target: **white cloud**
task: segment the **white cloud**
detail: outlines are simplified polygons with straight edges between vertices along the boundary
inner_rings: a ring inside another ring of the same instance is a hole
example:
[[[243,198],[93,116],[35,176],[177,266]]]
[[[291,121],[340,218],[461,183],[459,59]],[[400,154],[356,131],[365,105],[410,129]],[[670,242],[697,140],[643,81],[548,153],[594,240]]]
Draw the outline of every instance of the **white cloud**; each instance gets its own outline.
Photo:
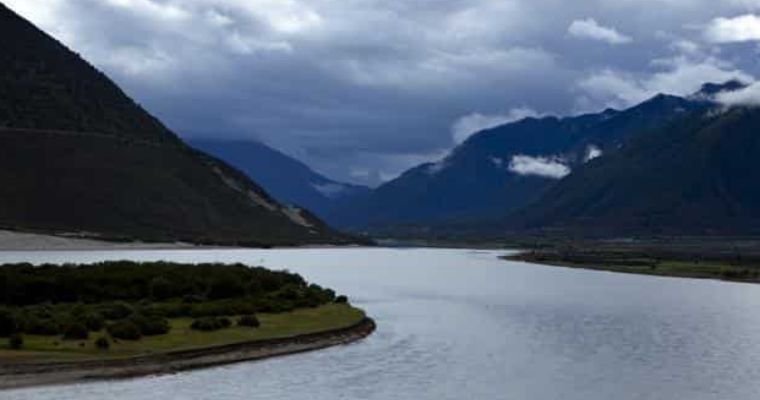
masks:
[[[756,41],[760,40],[760,16],[752,14],[748,14],[730,18],[721,17],[713,20],[708,26],[705,31],[705,36],[708,41],[715,43],[726,43],[737,42]]]
[[[591,18],[580,20],[576,20],[572,22],[568,29],[568,33],[575,37],[600,41],[602,41],[612,45],[625,44],[629,43],[634,40],[630,37],[622,34],[613,28],[600,25],[597,21]]]
[[[501,75],[507,76],[540,74],[540,71],[547,71],[555,66],[555,56],[541,48],[525,47],[499,48],[466,47],[450,49],[443,48],[425,51],[410,58],[408,56],[378,60],[372,57],[353,57],[325,61],[327,68],[343,71],[342,75],[347,77],[355,84],[378,87],[386,86],[395,87],[407,90],[411,87],[422,87],[426,89],[440,87],[449,88],[454,84],[470,84],[480,82],[483,76]]]
[[[743,89],[729,92],[722,92],[717,95],[715,99],[718,102],[727,106],[760,106],[760,83],[756,82]]]
[[[459,118],[452,126],[451,130],[454,141],[457,144],[462,143],[474,134],[480,131],[523,119],[529,117],[536,117],[540,114],[528,107],[520,107],[509,110],[506,114],[485,115],[478,113],[473,113]]]
[[[687,40],[679,39],[674,41],[670,44],[670,48],[675,50],[681,54],[687,54],[692,55],[699,54],[701,49],[699,44],[693,41]]]
[[[584,162],[588,162],[592,160],[602,156],[603,152],[598,146],[594,145],[589,145],[586,150],[586,154],[584,158]]]
[[[564,164],[561,158],[555,156],[545,157],[535,157],[524,155],[514,155],[508,167],[508,170],[519,175],[530,176],[536,176],[553,179],[560,179],[570,174],[571,170],[568,166]]]
[[[687,57],[680,56],[668,59],[659,60],[653,65],[661,70],[650,74],[637,74],[609,69],[596,72],[578,82],[578,86],[584,94],[580,101],[593,105],[603,104],[614,107],[627,107],[641,102],[659,93],[683,96],[693,94],[705,83],[711,82],[720,83],[734,79],[749,82],[755,81],[753,77],[727,63],[713,57],[709,57],[696,61]]]
[[[330,182],[327,182],[322,184],[316,183],[312,183],[311,186],[316,190],[326,197],[334,199],[340,197],[346,191],[346,186],[342,184]]]

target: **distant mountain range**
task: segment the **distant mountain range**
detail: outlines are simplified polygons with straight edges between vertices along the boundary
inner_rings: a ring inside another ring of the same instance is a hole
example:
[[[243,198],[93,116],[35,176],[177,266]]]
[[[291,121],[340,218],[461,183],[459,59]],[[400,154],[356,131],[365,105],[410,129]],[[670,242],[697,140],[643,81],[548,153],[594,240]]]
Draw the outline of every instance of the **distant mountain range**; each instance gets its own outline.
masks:
[[[423,232],[442,226],[471,226],[486,225],[543,198],[550,189],[594,161],[625,149],[632,140],[658,130],[686,117],[704,112],[714,106],[709,98],[719,91],[737,89],[738,82],[730,82],[724,85],[705,85],[700,92],[687,98],[667,95],[658,95],[625,111],[609,109],[599,113],[563,118],[552,117],[528,118],[480,132],[472,136],[439,162],[423,164],[408,171],[348,205],[336,210],[329,218],[341,227],[378,232],[396,232],[408,230]]]
[[[760,153],[760,108],[722,106],[713,100],[718,94],[744,89],[740,81],[706,85],[689,97],[658,95],[631,108],[567,117],[528,118],[476,133],[438,162],[422,164],[375,189],[337,182],[320,175],[301,162],[257,142],[193,139],[189,146],[127,96],[113,82],[75,54],[0,4],[0,229],[82,234],[110,238],[257,245],[261,246],[318,243],[353,243],[357,240],[333,230],[323,222],[358,232],[424,235],[453,232],[467,235],[546,234],[610,236],[651,235],[760,235],[760,167],[754,158]]]
[[[760,165],[757,158],[760,153],[760,109],[740,107],[722,111],[695,111],[657,130],[639,135],[620,150],[585,165],[547,190],[539,200],[528,207],[501,220],[501,228],[523,232],[529,231],[600,236],[631,235],[760,235]]]
[[[239,169],[261,185],[276,199],[281,202],[306,208],[323,218],[332,214],[336,208],[370,192],[368,187],[338,182],[332,180],[314,171],[303,163],[264,144],[255,141],[204,139],[188,139],[189,145],[213,155]]]
[[[115,239],[172,240],[226,244],[275,245],[318,243],[346,243],[354,240],[333,230],[305,209],[281,205],[245,175],[216,158],[191,148],[121,91],[111,80],[65,47],[4,6],[0,3],[0,228],[61,233],[81,233]]]

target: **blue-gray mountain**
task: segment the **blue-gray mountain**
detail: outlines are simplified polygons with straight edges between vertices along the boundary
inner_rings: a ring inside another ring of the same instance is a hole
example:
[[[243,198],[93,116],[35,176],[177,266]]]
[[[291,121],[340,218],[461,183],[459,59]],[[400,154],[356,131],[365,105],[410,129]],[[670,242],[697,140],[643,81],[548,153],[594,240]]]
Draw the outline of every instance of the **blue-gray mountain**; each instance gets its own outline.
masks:
[[[658,130],[640,135],[621,149],[578,168],[573,174],[549,188],[537,202],[501,220],[492,232],[506,231],[568,234],[589,236],[682,235],[760,235],[760,165],[757,158],[760,153],[760,109],[753,107],[735,107],[730,109],[696,111]]]
[[[741,88],[741,83],[733,81],[721,85],[708,84],[699,92],[687,98],[661,94],[631,108],[623,110],[606,110],[600,113],[563,118],[551,117],[525,119],[480,132],[472,136],[440,162],[424,164],[410,170],[329,216],[330,220],[342,227],[359,230],[382,231],[434,231],[442,226],[484,226],[540,200],[551,188],[575,175],[573,171],[582,169],[597,157],[605,158],[627,148],[631,141],[650,132],[657,132],[675,121],[687,119],[711,109],[714,105],[710,99],[716,92]]]
[[[357,197],[368,193],[370,189],[363,186],[348,184],[334,181],[316,172],[303,163],[260,142],[247,141],[222,140],[210,138],[196,138],[187,140],[191,146],[220,158],[239,169],[265,188],[272,196],[283,203],[297,205],[308,209],[321,217],[329,216],[338,205],[350,202]]]

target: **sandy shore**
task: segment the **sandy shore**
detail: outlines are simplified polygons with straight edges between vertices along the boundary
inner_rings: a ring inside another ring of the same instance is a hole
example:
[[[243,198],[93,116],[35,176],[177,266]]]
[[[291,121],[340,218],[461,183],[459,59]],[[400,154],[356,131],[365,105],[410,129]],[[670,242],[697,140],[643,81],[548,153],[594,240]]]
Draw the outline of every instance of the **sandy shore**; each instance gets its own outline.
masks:
[[[261,359],[298,353],[351,343],[365,338],[375,330],[375,324],[373,320],[366,318],[355,325],[341,329],[286,338],[247,342],[201,349],[185,350],[120,359],[106,360],[87,360],[71,362],[0,364],[0,389],[71,383],[92,380],[120,379],[151,375],[174,373],[181,371]]]
[[[0,230],[0,251],[30,251],[53,250],[109,250],[132,249],[175,249],[196,248],[196,245],[185,243],[155,243],[133,242],[112,242],[72,237],[27,233]]]

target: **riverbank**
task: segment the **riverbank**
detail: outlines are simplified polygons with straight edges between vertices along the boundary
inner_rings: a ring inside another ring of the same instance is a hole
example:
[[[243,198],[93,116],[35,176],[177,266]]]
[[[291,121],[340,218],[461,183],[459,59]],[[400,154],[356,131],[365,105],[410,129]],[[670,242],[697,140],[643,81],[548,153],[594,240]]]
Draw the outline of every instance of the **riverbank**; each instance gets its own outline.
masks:
[[[288,355],[351,343],[367,337],[375,330],[376,326],[373,320],[367,317],[349,327],[286,337],[251,341],[204,348],[182,350],[117,359],[72,361],[64,362],[36,362],[11,364],[3,363],[0,367],[0,389],[71,383],[84,381],[127,378],[174,373],[182,371]]]
[[[127,250],[150,249],[156,250],[171,249],[184,249],[203,248],[200,246],[183,242],[171,243],[123,242],[107,241],[95,239],[79,235],[53,235],[0,230],[0,251],[34,251],[57,250]]]
[[[686,278],[709,279],[753,283],[760,283],[760,264],[756,256],[737,252],[718,253],[673,251],[675,249],[659,248],[644,248],[632,246],[616,247],[608,245],[588,244],[588,247],[559,247],[522,251],[502,258],[509,260],[527,262],[537,264],[623,273]]]

